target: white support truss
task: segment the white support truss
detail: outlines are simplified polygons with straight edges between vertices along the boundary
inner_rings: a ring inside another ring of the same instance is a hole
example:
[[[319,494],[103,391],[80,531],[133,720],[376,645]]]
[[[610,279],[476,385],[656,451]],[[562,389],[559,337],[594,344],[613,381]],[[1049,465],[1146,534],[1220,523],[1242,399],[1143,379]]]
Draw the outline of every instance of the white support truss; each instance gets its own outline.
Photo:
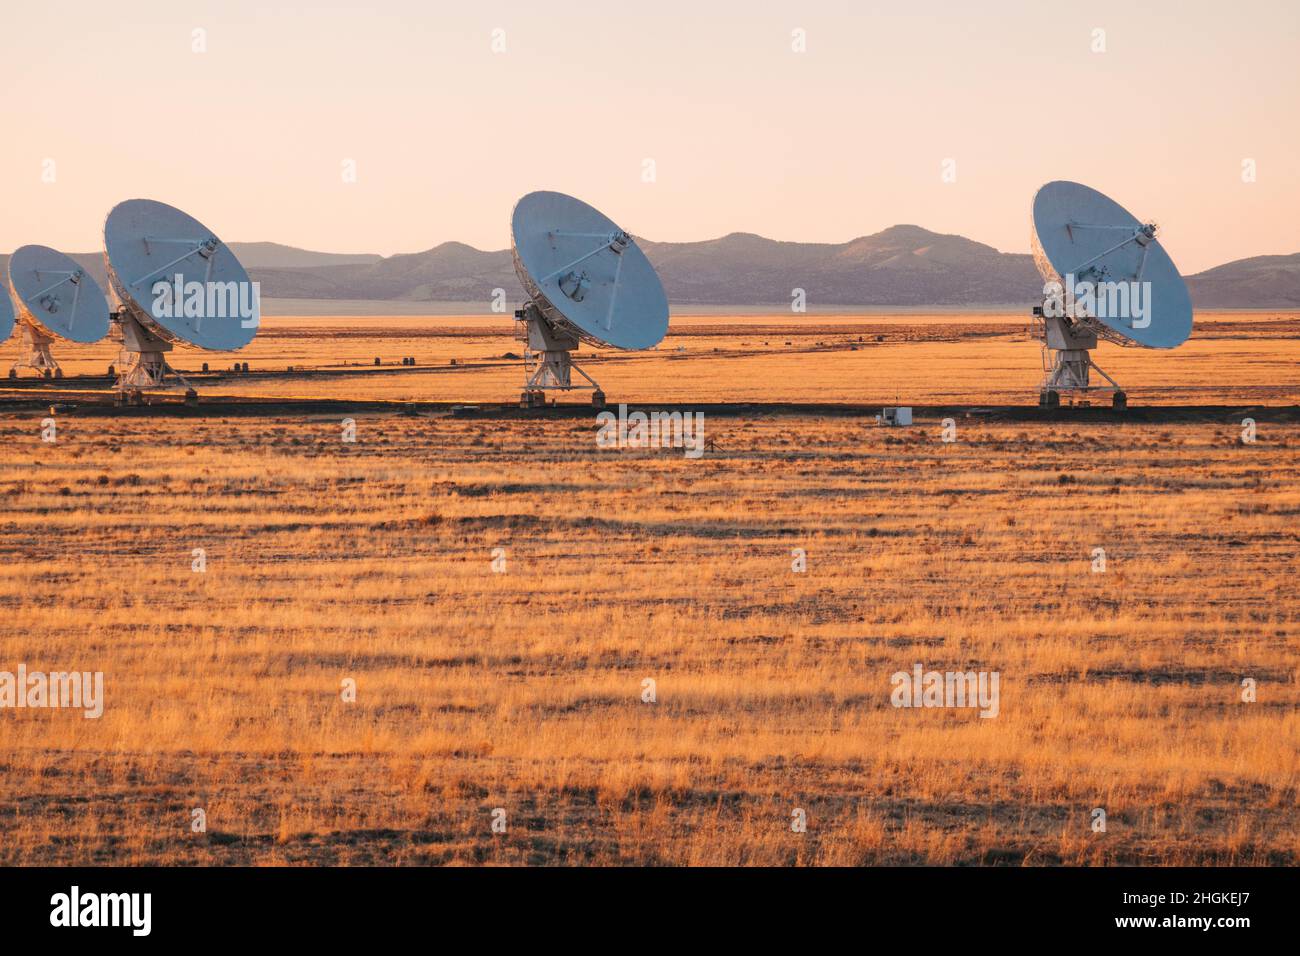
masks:
[[[1068,317],[1044,315],[1042,308],[1034,312],[1037,334],[1042,343],[1043,365],[1045,376],[1040,386],[1040,405],[1057,406],[1063,393],[1071,398],[1085,398],[1099,394],[1109,394],[1116,409],[1126,407],[1127,399],[1126,394],[1115,380],[1093,361],[1092,354],[1098,344],[1098,333],[1091,323],[1085,323]],[[1094,370],[1107,384],[1094,384],[1091,375]]]
[[[20,355],[10,368],[8,377],[16,379],[19,369],[32,369],[45,378],[62,376],[62,371],[57,361],[53,358],[50,348],[54,338],[38,328],[24,321],[19,323],[22,334]]]
[[[116,389],[122,392],[150,390],[184,389],[188,392],[192,391],[190,383],[166,361],[166,353],[172,350],[172,344],[155,336],[141,325],[132,315],[118,312],[117,321],[121,336],[122,346],[119,356],[120,367]]]
[[[591,389],[593,405],[604,407],[604,394],[599,385],[583,368],[573,361],[572,354],[580,345],[578,337],[549,323],[533,303],[529,301],[524,308],[516,312],[516,335],[524,344],[525,383],[520,405],[528,407],[544,404],[546,390],[568,391],[578,389]],[[575,370],[587,384],[574,383],[572,374]]]

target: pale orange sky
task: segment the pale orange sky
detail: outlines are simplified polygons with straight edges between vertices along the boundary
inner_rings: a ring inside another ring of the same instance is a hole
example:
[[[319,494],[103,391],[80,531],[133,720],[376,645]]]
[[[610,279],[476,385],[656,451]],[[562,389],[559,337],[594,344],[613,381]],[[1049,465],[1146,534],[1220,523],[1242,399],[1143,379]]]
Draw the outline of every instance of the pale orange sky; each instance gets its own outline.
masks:
[[[257,3],[238,0],[83,2],[10,4],[0,33],[7,143],[0,155],[0,251],[34,241],[78,252],[97,249],[104,214],[119,199],[147,196],[180,205],[231,241],[270,240],[328,252],[415,252],[454,238],[489,250],[508,246],[508,215],[517,196],[540,187],[575,193],[651,240],[693,240],[746,230],[781,239],[838,242],[904,222],[962,234],[1006,251],[1028,251],[1028,208],[1035,187],[1052,178],[1078,179],[1112,194],[1139,216],[1159,221],[1165,243],[1185,273],[1250,255],[1300,252],[1300,4],[1293,2],[908,2],[482,2]],[[791,51],[794,29],[806,30],[806,53]],[[942,182],[943,160],[956,160],[956,183]],[[194,29],[206,30],[207,52],[192,51]],[[342,163],[356,161],[357,182],[343,182]],[[1256,163],[1257,182],[1241,181],[1246,158]],[[1105,52],[1091,52],[1095,28],[1105,30]],[[641,181],[645,159],[655,160],[656,182]],[[505,53],[492,52],[493,29],[504,30]]]

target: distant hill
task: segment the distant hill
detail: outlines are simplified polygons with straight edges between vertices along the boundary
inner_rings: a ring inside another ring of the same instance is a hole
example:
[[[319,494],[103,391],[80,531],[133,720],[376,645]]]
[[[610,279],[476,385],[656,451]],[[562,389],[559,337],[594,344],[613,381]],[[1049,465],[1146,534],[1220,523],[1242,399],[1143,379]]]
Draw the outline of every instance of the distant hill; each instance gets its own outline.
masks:
[[[958,235],[939,234],[914,225],[899,225],[839,244],[784,242],[740,232],[701,242],[667,243],[638,240],[663,280],[669,300],[675,305],[788,305],[794,289],[804,288],[809,306],[991,306],[1034,302],[1042,286],[1029,254],[1006,253]],[[495,288],[503,288],[512,302],[522,294],[507,250],[483,251],[459,242],[447,242],[425,251],[388,257],[313,252],[275,243],[230,243],[268,298],[480,303],[486,309]],[[1300,255],[1261,256],[1228,263],[1187,278],[1197,308],[1300,308]],[[102,285],[105,281],[102,254],[73,254]],[[0,254],[0,268],[7,267],[8,256]]]
[[[1205,271],[1189,278],[1188,283],[1195,305],[1200,308],[1300,308],[1300,253],[1289,255],[1260,256],[1234,261]]]
[[[794,289],[803,288],[811,305],[968,305],[1030,301],[1041,286],[1029,255],[1007,254],[959,236],[935,234],[918,226],[896,226],[875,235],[837,244],[781,242],[739,232],[706,242],[662,243],[640,240],[643,249],[660,274],[670,301],[676,304],[789,304]],[[451,241],[420,253],[396,256],[368,264],[290,269],[251,269],[265,296],[284,298],[336,298],[489,302],[494,288],[504,288],[512,298],[520,292],[508,250],[485,252]]]
[[[793,289],[804,288],[809,304],[890,306],[998,304],[1031,300],[1042,285],[1029,255],[1000,253],[996,249],[959,236],[938,234],[914,225],[901,225],[839,244],[781,242],[739,232],[714,240],[695,243],[643,243],[643,248],[660,273],[671,302],[707,304],[767,304],[790,303]]]
[[[255,242],[247,243],[233,242],[228,245],[247,269],[306,268],[323,266],[371,263],[381,260],[382,256],[375,254],[344,254],[309,251],[273,242]]]
[[[1034,302],[1043,286],[1029,254],[1006,253],[958,235],[936,233],[914,225],[899,225],[839,244],[783,242],[743,232],[701,242],[669,243],[638,240],[662,278],[668,298],[675,305],[782,305],[790,302],[793,288],[805,289],[810,306],[987,306]],[[295,269],[253,270],[267,297],[489,302],[494,288],[504,288],[512,299],[521,294],[508,250],[484,251],[451,241],[419,253],[391,257],[366,264]],[[1239,260],[1188,278],[1193,300],[1198,308],[1300,308],[1300,258],[1299,254]]]

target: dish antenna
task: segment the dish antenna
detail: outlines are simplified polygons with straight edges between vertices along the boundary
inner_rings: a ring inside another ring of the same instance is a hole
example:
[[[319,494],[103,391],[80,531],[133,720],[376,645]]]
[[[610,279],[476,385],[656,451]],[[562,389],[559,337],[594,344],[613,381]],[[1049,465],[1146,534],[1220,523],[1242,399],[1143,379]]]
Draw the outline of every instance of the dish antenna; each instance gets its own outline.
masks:
[[[1045,377],[1040,389],[1040,405],[1059,406],[1060,393],[1110,392],[1115,408],[1127,407],[1125,391],[1090,358],[1100,338],[1124,346],[1171,349],[1186,341],[1192,329],[1192,306],[1187,287],[1172,260],[1156,237],[1156,225],[1143,223],[1102,193],[1075,182],[1053,181],[1039,188],[1032,203],[1032,246],[1035,263],[1045,282],[1043,305],[1033,310],[1043,344]],[[1090,371],[1095,370],[1109,385],[1091,385]]]
[[[104,229],[105,259],[111,293],[118,305],[116,320],[124,351],[117,389],[127,391],[172,387],[172,382],[188,388],[188,382],[166,362],[165,355],[176,343],[214,351],[234,351],[250,343],[260,323],[260,294],[236,256],[217,236],[191,216],[171,206],[151,200],[135,199],[120,203],[109,212]]]
[[[544,404],[546,389],[592,388],[592,405],[603,408],[606,396],[597,383],[571,359],[581,342],[597,347],[636,350],[651,348],[663,339],[668,327],[668,303],[657,274],[634,238],[593,207],[565,194],[539,190],[519,199],[512,212],[512,254],[516,272],[529,298],[524,307],[515,313],[520,338],[524,341],[526,382],[520,405],[528,407]],[[574,369],[588,384],[574,386],[570,376]]]
[[[90,344],[102,339],[109,333],[109,308],[104,294],[96,280],[81,266],[67,255],[45,246],[28,244],[16,250],[10,258],[8,284],[16,312],[16,320],[22,331],[22,355],[8,371],[13,379],[21,368],[30,368],[47,377],[62,377],[62,370],[51,354],[50,345],[59,340]]]
[[[4,289],[0,289],[0,341],[7,340],[15,325],[15,317],[13,307],[7,287],[7,282]]]

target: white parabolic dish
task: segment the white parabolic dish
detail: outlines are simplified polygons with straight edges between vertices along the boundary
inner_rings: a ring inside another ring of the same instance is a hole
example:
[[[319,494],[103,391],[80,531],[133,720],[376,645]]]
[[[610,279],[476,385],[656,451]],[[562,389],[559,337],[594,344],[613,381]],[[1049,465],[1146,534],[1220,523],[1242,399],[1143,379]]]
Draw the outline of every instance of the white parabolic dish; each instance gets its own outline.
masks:
[[[512,212],[512,251],[516,272],[526,291],[548,321],[589,344],[630,350],[651,348],[662,340],[668,328],[668,303],[657,273],[633,238],[596,209],[566,194],[539,190],[520,198]]]
[[[12,333],[15,323],[15,317],[12,304],[6,282],[6,288],[0,289],[0,341],[7,340]]]
[[[109,332],[109,306],[98,283],[77,263],[67,255],[46,246],[25,245],[14,252],[9,262],[9,283],[18,318],[57,339],[89,344],[103,339]]]
[[[167,342],[180,343],[216,351],[234,351],[248,344],[256,333],[261,310],[246,270],[227,246],[196,219],[165,203],[135,198],[118,204],[109,212],[104,229],[105,261],[111,286],[124,308],[152,333]],[[171,309],[160,303],[153,290],[158,281],[175,285],[179,274],[182,288],[196,282],[214,290],[219,309],[205,308],[203,315],[188,315],[179,301]],[[248,314],[229,307],[232,289],[235,302],[252,303]]]
[[[1189,291],[1176,267],[1152,230],[1104,194],[1075,182],[1053,181],[1039,188],[1032,205],[1032,242],[1035,262],[1045,281],[1065,282],[1065,276],[1073,276],[1076,281],[1149,283],[1149,326],[1134,327],[1134,318],[1098,316],[1091,319],[1125,339],[1145,347],[1167,349],[1181,345],[1191,334],[1193,314]]]

